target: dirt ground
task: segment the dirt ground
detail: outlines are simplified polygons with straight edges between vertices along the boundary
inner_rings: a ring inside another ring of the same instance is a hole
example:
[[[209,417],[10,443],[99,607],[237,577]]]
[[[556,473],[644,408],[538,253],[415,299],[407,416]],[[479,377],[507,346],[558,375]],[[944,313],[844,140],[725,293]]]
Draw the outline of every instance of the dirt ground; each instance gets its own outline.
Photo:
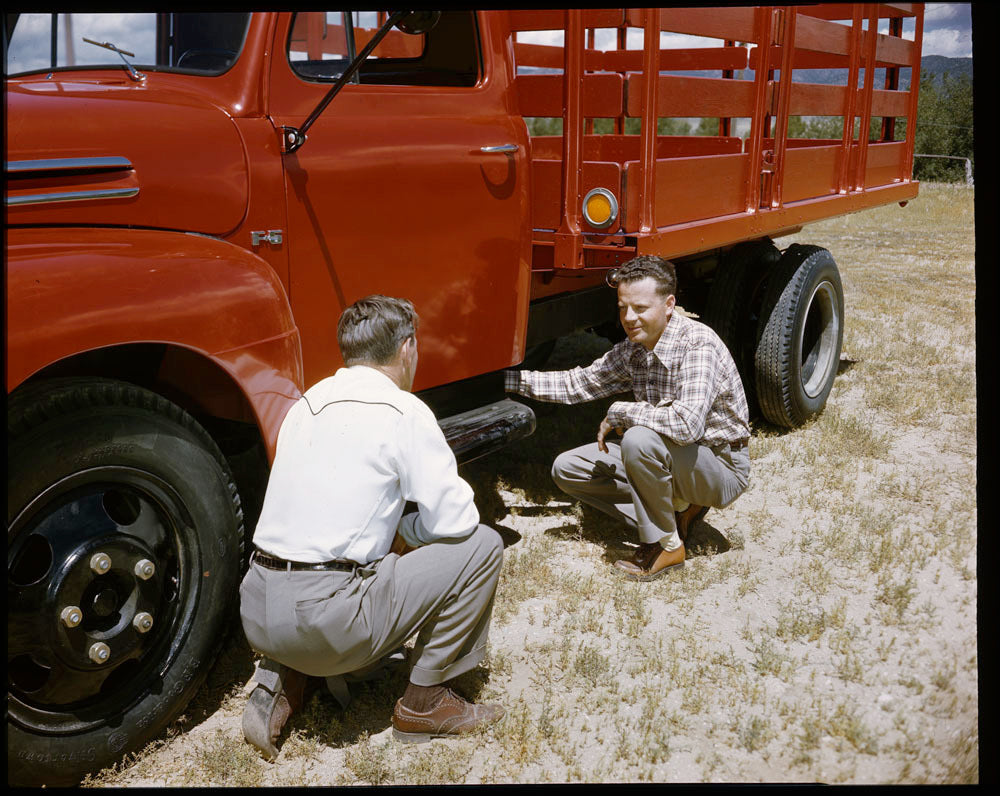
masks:
[[[809,242],[830,248],[842,271],[846,300],[846,327],[840,374],[824,414],[794,432],[754,423],[751,487],[734,505],[709,512],[690,538],[688,565],[676,576],[641,585],[624,581],[609,565],[631,549],[624,528],[563,498],[547,474],[556,453],[592,439],[608,401],[570,407],[535,404],[539,430],[530,438],[464,468],[484,516],[508,542],[494,614],[489,662],[462,678],[461,687],[470,698],[502,702],[508,713],[502,724],[475,737],[408,747],[393,740],[388,718],[406,680],[405,671],[358,688],[347,712],[321,692],[292,720],[277,762],[262,762],[243,741],[240,724],[254,658],[237,630],[187,713],[147,748],[87,781],[90,786],[425,784],[444,783],[663,782],[977,783],[978,777],[977,551],[974,191],[963,186],[925,185],[906,209],[892,206],[812,225],[776,243]],[[588,363],[609,345],[592,334],[561,340],[547,368]]]

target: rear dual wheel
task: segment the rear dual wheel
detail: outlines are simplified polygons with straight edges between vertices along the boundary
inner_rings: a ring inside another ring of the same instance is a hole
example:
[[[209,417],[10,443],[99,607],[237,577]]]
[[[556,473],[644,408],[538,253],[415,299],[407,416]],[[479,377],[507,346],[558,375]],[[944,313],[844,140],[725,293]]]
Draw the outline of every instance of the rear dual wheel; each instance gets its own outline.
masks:
[[[8,783],[20,785],[70,785],[148,741],[182,710],[204,680],[232,618],[242,558],[242,511],[230,471],[214,442],[190,416],[161,397],[134,386],[110,380],[59,379],[13,393],[8,404]]]
[[[824,408],[838,371],[843,336],[844,304],[842,284],[838,269],[829,251],[816,246],[793,244],[784,253],[769,280],[758,325],[758,341],[755,359],[756,389],[762,414],[774,424],[791,428],[799,426]]]
[[[737,245],[725,255],[709,293],[703,320],[715,330],[731,352],[741,376],[751,414],[759,413],[773,424],[793,428],[801,425],[824,408],[837,372],[842,344],[844,304],[842,285],[837,266],[827,249],[795,243],[782,253],[767,239]]]
[[[780,252],[768,238],[739,244],[727,252],[718,269],[707,299],[703,321],[713,328],[729,349],[740,374],[751,416],[757,413],[755,382],[755,359],[758,319],[769,274],[780,258]]]

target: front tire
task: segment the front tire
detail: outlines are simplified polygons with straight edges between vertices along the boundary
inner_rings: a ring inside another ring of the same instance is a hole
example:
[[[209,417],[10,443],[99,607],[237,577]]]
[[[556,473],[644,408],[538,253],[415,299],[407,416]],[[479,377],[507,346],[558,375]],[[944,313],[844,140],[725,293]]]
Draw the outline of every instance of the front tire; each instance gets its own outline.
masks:
[[[829,251],[816,246],[793,244],[784,253],[768,283],[758,327],[759,339],[755,361],[757,393],[762,415],[773,424],[790,428],[798,427],[824,408],[838,370],[843,335],[844,315],[843,289],[838,269]]]
[[[223,641],[236,597],[242,559],[243,523],[239,497],[227,464],[211,438],[187,413],[154,393],[129,384],[105,379],[58,379],[14,392],[8,405],[8,783],[18,785],[70,785],[146,743],[182,710],[202,683]]]

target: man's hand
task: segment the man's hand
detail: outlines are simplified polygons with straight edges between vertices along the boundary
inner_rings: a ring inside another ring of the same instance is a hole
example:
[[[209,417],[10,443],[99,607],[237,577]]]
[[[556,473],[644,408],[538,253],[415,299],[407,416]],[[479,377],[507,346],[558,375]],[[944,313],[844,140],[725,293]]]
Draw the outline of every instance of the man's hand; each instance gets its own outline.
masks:
[[[613,427],[606,417],[601,421],[597,436],[597,441],[599,450],[604,453],[608,453],[608,449],[605,443],[605,438],[613,431],[621,436],[624,430],[620,427]]]
[[[417,548],[415,548],[408,545],[403,539],[401,535],[397,532],[394,538],[389,553],[395,553],[401,556]]]

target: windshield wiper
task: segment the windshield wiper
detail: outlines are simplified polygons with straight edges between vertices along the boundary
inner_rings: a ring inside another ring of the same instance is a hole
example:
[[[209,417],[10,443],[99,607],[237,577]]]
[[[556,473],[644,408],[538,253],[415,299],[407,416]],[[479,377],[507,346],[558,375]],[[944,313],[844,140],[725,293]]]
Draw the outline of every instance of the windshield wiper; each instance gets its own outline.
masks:
[[[384,22],[361,52],[357,54],[314,110],[309,115],[301,127],[282,126],[283,153],[288,154],[296,151],[305,143],[307,131],[322,113],[339,91],[351,80],[362,64],[390,30],[396,25],[405,34],[418,35],[426,32],[436,26],[441,12],[433,11],[395,11]]]
[[[130,76],[133,81],[140,82],[145,79],[146,75],[137,71],[125,58],[126,55],[133,58],[136,57],[134,53],[122,50],[110,42],[99,42],[82,36],[83,41],[115,52],[120,56]]]

